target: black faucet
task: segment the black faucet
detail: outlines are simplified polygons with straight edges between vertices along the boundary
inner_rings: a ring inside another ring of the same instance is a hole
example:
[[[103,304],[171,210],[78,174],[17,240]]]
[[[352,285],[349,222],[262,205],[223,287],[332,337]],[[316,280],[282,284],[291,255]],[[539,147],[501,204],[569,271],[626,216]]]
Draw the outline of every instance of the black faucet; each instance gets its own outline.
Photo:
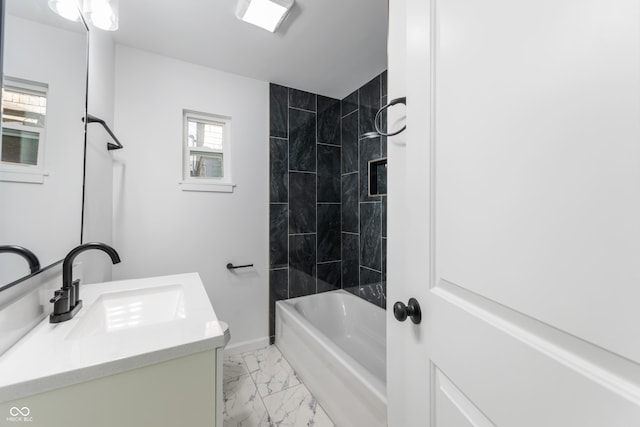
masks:
[[[31,275],[36,272],[40,269],[40,263],[36,255],[31,251],[21,246],[13,245],[4,245],[0,247],[0,253],[14,253],[19,255],[26,259],[29,265]]]
[[[93,242],[80,245],[71,250],[64,259],[62,268],[63,272],[63,281],[61,290],[56,290],[54,296],[50,301],[54,306],[53,312],[50,316],[50,323],[59,323],[73,318],[82,306],[82,302],[79,298],[79,288],[80,280],[72,281],[72,267],[75,257],[86,250],[96,249],[106,252],[110,257],[114,265],[121,261],[117,252],[111,246],[98,242]]]

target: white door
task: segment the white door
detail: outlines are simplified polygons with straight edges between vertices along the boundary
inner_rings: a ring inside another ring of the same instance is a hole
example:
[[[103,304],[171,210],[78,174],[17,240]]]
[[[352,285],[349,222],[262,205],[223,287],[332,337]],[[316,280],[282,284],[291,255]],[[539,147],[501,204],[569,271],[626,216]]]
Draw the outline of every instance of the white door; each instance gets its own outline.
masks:
[[[407,95],[406,132],[389,143],[389,231],[388,304],[416,297],[422,308],[422,323],[398,322],[388,313],[388,391],[390,427],[436,426],[449,427],[477,426],[534,427],[640,426],[640,1],[633,0],[390,0],[389,98]],[[392,109],[388,126],[406,112]]]

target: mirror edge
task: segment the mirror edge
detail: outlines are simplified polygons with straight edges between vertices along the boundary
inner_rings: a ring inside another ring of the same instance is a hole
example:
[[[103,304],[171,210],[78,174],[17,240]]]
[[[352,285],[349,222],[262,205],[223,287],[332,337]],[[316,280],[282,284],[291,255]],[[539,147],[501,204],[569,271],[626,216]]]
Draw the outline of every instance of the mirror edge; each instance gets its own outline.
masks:
[[[84,115],[81,119],[84,125],[83,158],[82,186],[81,207],[80,234],[79,246],[83,243],[84,237],[85,203],[87,159],[87,137],[88,115],[89,90],[90,44],[91,34],[90,29],[82,9],[79,6],[79,12],[81,21],[85,28],[86,32],[86,48],[85,79],[85,104]]]

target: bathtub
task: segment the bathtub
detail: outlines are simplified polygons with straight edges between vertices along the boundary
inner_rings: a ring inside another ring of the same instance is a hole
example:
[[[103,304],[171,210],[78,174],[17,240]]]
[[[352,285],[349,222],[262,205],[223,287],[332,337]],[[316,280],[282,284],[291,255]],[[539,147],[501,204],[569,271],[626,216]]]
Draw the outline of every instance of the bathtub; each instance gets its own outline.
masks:
[[[319,294],[280,301],[276,303],[276,344],[301,379],[338,427],[386,426],[386,311],[343,290],[338,290]]]

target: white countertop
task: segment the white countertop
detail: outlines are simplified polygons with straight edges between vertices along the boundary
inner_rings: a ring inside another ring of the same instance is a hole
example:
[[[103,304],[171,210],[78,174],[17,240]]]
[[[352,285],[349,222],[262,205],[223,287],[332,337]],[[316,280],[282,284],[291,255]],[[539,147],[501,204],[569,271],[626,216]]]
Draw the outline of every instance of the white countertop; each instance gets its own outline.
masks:
[[[0,402],[5,402],[145,366],[203,351],[225,346],[229,339],[228,326],[217,319],[198,273],[185,274],[84,285],[80,285],[80,298],[83,302],[83,307],[73,319],[57,324],[49,323],[48,317],[0,357]],[[158,287],[180,290],[180,310],[177,318],[166,321],[156,321],[146,325],[117,327],[107,332],[97,332],[87,327],[91,316],[96,317],[97,310],[91,310],[93,304],[102,298],[137,290],[142,291]]]

